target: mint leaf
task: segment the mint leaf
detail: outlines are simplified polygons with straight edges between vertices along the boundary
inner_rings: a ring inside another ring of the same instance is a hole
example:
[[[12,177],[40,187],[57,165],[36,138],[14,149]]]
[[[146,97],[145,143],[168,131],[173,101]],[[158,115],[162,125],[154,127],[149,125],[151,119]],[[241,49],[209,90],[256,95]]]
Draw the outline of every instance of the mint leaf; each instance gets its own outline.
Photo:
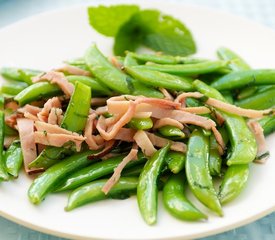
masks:
[[[126,22],[131,18],[133,14],[137,13],[139,11],[139,7],[136,5],[117,5],[113,6],[105,6],[89,7],[88,10],[89,21],[91,26],[97,31],[102,34],[106,36],[115,36],[122,25]]]
[[[118,32],[115,38],[114,53],[118,55],[123,55],[126,50],[132,51],[136,50],[139,45],[143,44],[150,48],[167,54],[184,56],[192,54],[196,52],[196,46],[191,33],[180,21],[170,16],[161,14],[158,10],[143,10],[133,15],[131,19],[122,26]]]

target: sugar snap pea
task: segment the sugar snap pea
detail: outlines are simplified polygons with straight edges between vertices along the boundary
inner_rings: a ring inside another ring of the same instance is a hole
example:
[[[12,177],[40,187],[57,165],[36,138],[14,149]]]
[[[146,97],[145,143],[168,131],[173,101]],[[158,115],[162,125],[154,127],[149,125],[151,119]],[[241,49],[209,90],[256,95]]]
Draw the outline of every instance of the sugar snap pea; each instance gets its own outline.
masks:
[[[125,156],[126,155],[123,155],[115,157],[99,162],[95,163],[85,168],[79,170],[70,175],[63,179],[56,188],[57,189],[54,190],[58,192],[67,190],[74,189],[82,185],[107,175],[113,173],[114,168],[115,169]],[[126,165],[125,169],[135,166],[141,163],[144,163],[146,159],[144,158],[142,154],[139,154],[139,159],[135,161],[131,161]]]
[[[247,164],[241,164],[239,165],[233,165],[229,167],[228,168],[225,173],[225,175],[221,184],[219,194],[219,198],[221,203],[224,204],[229,202],[236,198],[239,195],[246,185],[248,179],[249,173],[249,165]]]
[[[262,127],[264,131],[264,135],[266,136],[274,132],[275,130],[275,117],[274,115],[272,116],[267,116],[263,118],[260,119],[259,122]]]
[[[164,126],[158,129],[158,131],[162,136],[175,139],[184,139],[186,137],[185,133],[178,128],[174,126],[172,126],[166,125],[168,126]]]
[[[208,162],[209,148],[209,138],[203,135],[202,130],[195,129],[192,133],[189,139],[188,143],[188,147],[186,155],[186,164],[185,166],[187,179],[191,190],[196,197],[201,202],[210,209],[216,213],[220,216],[224,215],[223,214],[220,203],[218,199],[217,194],[213,185],[212,179],[209,170]]]
[[[165,184],[163,190],[163,201],[166,208],[169,212],[172,215],[177,218],[183,220],[192,221],[196,221],[202,219],[207,219],[207,216],[196,208],[186,197],[184,191],[185,193],[186,185],[186,180],[183,173],[182,172],[176,175],[171,175]]]
[[[257,146],[255,138],[249,129],[245,121],[242,117],[216,110],[225,118],[225,123],[227,131],[228,132],[231,145],[231,153],[227,156],[228,160],[227,161],[227,165],[238,164],[244,164],[252,162],[256,158]],[[222,101],[226,101],[223,97],[219,92],[219,91],[196,79],[193,83],[194,87],[200,92],[204,94],[205,96],[215,98]]]
[[[5,136],[17,136],[18,134],[17,130],[16,130],[13,128],[12,128],[6,124],[4,126],[4,130]]]
[[[153,122],[151,118],[132,118],[130,122],[126,125],[130,128],[140,130],[147,130],[152,128],[153,126]]]
[[[133,79],[117,69],[107,60],[97,48],[96,45],[92,45],[88,50],[85,55],[85,60],[90,70],[97,79],[103,84],[107,86],[111,89],[119,93],[125,94],[142,95],[149,97],[163,98],[163,94],[153,88],[149,88],[143,85],[139,82],[137,80]]]
[[[19,93],[28,86],[27,84],[23,82],[9,81],[5,83],[4,83],[1,88],[1,92],[5,94],[14,95],[18,94]]]
[[[19,93],[14,97],[14,100],[18,102],[20,106],[24,105],[33,101],[40,100],[49,97],[57,96],[62,94],[62,92],[59,87],[55,84],[52,84],[48,82],[38,82],[34,84],[29,86]]]
[[[139,177],[140,174],[144,167],[144,164],[139,164],[139,165],[131,167],[128,169],[124,169],[121,174],[121,176],[126,177]]]
[[[147,85],[153,86],[154,87],[158,87],[165,88],[169,90],[187,91],[191,91],[193,88],[192,83],[192,79],[187,77],[183,77],[177,76],[162,72],[151,70],[146,69],[141,67],[142,66],[134,66],[132,67],[125,67],[126,72],[136,79]]]
[[[211,134],[210,139],[209,159],[209,161],[208,163],[211,176],[220,176],[221,173],[222,159],[219,153],[218,148],[218,144],[213,134]]]
[[[9,177],[6,171],[5,166],[5,161],[3,153],[4,137],[4,133],[5,117],[4,112],[0,110],[0,182],[1,180],[5,180],[5,181],[9,179]]]
[[[169,73],[179,75],[191,75],[203,74],[217,71],[227,66],[227,62],[225,61],[220,60],[218,61],[208,61],[199,63],[189,64],[162,65],[160,64],[149,63],[145,65],[140,66],[136,66],[136,68],[138,68],[157,71]]]
[[[228,65],[233,71],[248,70],[250,69],[250,66],[237,54],[231,50],[227,48],[223,47],[220,47],[217,51],[217,53],[218,57],[222,60],[226,60],[230,61]]]
[[[258,70],[250,70],[234,72],[225,75],[212,83],[211,86],[219,90],[230,90],[240,88],[247,86],[269,85],[274,85],[275,83],[275,70],[271,69],[260,69]]]
[[[68,202],[65,210],[70,211],[85,204],[102,200],[110,198],[117,199],[123,199],[127,198],[131,195],[136,193],[136,190],[138,182],[138,178],[134,177],[121,177],[115,185],[114,185],[107,195],[102,191],[102,187],[107,183],[108,179],[103,179],[91,182],[84,185],[74,190],[69,196]]]
[[[33,181],[28,191],[28,196],[30,201],[34,204],[39,204],[45,198],[47,194],[54,190],[57,184],[65,177],[71,173],[79,169],[88,166],[92,162],[86,158],[95,152],[91,150],[82,152],[72,155],[54,165],[48,169]]]
[[[19,140],[15,140],[10,146],[7,150],[4,157],[5,161],[6,171],[10,174],[15,177],[18,177],[18,175],[23,163],[23,156]]]
[[[138,63],[136,59],[134,58],[129,54],[127,54],[124,60],[123,65],[123,66],[127,67],[131,66],[135,66],[139,64]]]
[[[143,170],[140,175],[138,184],[137,189],[137,199],[140,211],[143,218],[147,224],[151,225],[156,223],[157,217],[158,192],[157,185],[157,180],[164,164],[166,155],[170,147],[169,143],[168,145],[163,148],[159,150],[147,161]]]
[[[169,151],[166,156],[166,162],[168,166],[169,169],[175,174],[179,173],[184,167],[185,166],[186,156],[184,153],[173,151]]]

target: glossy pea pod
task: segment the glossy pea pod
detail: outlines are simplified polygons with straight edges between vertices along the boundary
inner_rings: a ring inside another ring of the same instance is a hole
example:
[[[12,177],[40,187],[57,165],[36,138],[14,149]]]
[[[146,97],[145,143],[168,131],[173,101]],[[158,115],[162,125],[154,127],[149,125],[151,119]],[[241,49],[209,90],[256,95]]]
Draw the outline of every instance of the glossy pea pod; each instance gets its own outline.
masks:
[[[184,91],[191,91],[193,88],[192,83],[192,79],[187,77],[182,77],[169,74],[168,73],[151,70],[146,69],[145,67],[139,66],[134,66],[132,67],[125,67],[125,71],[134,78],[149,86],[156,87],[164,88],[169,90]]]
[[[198,58],[186,57],[178,56],[174,56],[158,54],[140,54],[132,52],[128,52],[127,55],[131,56],[132,58],[136,59],[141,62],[145,63],[146,62],[151,62],[161,64],[190,64],[204,62],[208,60]]]
[[[260,110],[270,108],[274,106],[275,104],[275,88],[271,88],[267,90],[259,93],[255,92],[253,95],[243,99],[235,101],[235,105],[236,105],[243,108]]]
[[[128,124],[126,125],[130,128],[138,130],[147,130],[152,128],[153,126],[153,122],[151,118],[132,118]]]
[[[139,165],[132,167],[131,167],[128,169],[124,169],[121,174],[121,176],[126,177],[139,177],[141,172],[142,172],[143,168],[144,168],[144,164],[139,164]]]
[[[173,139],[173,140],[177,140],[184,139],[186,137],[185,133],[178,128],[174,126],[166,125],[168,126],[164,126],[158,129],[158,131],[162,136]]]
[[[219,195],[219,197],[221,204],[225,204],[235,199],[242,191],[245,187],[246,186],[249,174],[249,165],[247,164],[242,164],[238,165],[233,165],[229,167],[228,168],[225,173],[225,175],[220,186]]]
[[[207,207],[216,213],[220,216],[224,215],[223,214],[220,203],[215,190],[209,170],[208,162],[209,148],[209,138],[203,135],[202,130],[195,129],[192,133],[189,139],[188,143],[188,147],[186,155],[186,164],[185,166],[188,183],[191,190],[198,200],[202,203]]]
[[[228,131],[231,147],[231,153],[227,157],[227,164],[228,166],[236,164],[246,164],[251,162],[255,159],[257,151],[257,146],[254,135],[252,133],[249,129],[245,121],[242,117],[216,110],[224,116],[227,133]],[[196,89],[207,97],[211,97],[223,101],[225,101],[223,97],[217,90],[198,80],[195,80],[193,84]]]
[[[159,98],[163,98],[163,94],[156,89],[145,86],[138,81],[125,74],[112,65],[103,55],[94,44],[86,51],[85,57],[85,61],[93,75],[97,78],[98,81],[108,87],[112,90],[119,93],[124,94],[143,95],[143,96]]]
[[[271,116],[267,116],[262,118],[258,121],[263,129],[264,133],[265,136],[269,135],[275,131],[275,116],[273,115]]]
[[[273,69],[260,69],[258,70],[248,70],[229,73],[229,74],[225,75],[212,83],[211,86],[219,90],[231,90],[240,88],[248,86],[270,85],[275,85],[275,70]]]
[[[167,146],[157,151],[146,163],[143,170],[140,175],[138,184],[137,189],[137,199],[139,207],[140,212],[143,218],[147,224],[151,225],[157,222],[157,217],[158,193],[157,180],[164,164],[166,155],[171,145],[167,145]]]
[[[228,67],[232,69],[234,71],[249,70],[250,68],[250,66],[237,54],[231,50],[227,48],[223,47],[221,47],[217,50],[217,54],[218,56],[221,60],[225,60],[230,61],[228,65]]]
[[[29,85],[23,82],[9,81],[7,82],[5,82],[1,87],[1,92],[5,94],[12,95],[12,96],[16,95],[26,88]]]
[[[173,172],[175,174],[179,173],[180,171],[184,169],[185,164],[186,160],[186,154],[181,152],[171,151],[169,151],[166,156],[166,161],[167,165],[171,172]]]
[[[116,184],[112,187],[110,191],[106,194],[101,190],[108,180],[109,179],[103,179],[91,182],[84,185],[74,190],[69,196],[67,205],[65,209],[66,211],[70,211],[76,208],[84,205],[90,203],[110,198],[117,199],[124,199],[130,197],[130,195],[135,194],[138,182],[138,178],[134,177],[121,177]]]
[[[5,163],[6,171],[11,175],[14,177],[18,177],[18,175],[23,163],[23,156],[20,144],[20,142],[21,141],[15,140],[6,151],[4,159],[5,159]]]
[[[214,135],[212,133],[210,136],[210,144],[209,155],[209,159],[208,166],[209,164],[209,169],[211,176],[219,176],[221,175],[222,159],[219,153],[218,148],[218,144],[216,140]]]
[[[144,69],[162,72],[179,75],[182,75],[186,76],[209,73],[221,70],[227,66],[227,61],[218,60],[216,61],[209,61],[191,64],[178,64],[172,65],[164,64],[164,65],[152,63],[148,63],[145,65],[135,67],[137,68]]]
[[[185,195],[186,185],[186,180],[183,172],[179,173],[179,174],[170,176],[164,186],[162,195],[163,197],[163,201],[164,205],[170,214],[177,218],[182,220],[193,221],[197,221],[203,219],[207,219],[207,216],[199,210],[189,201]]]
[[[4,130],[5,136],[17,136],[18,134],[17,130],[16,130],[13,128],[12,128],[6,124],[4,126]]]
[[[137,60],[130,54],[126,54],[126,56],[124,60],[123,65],[125,67],[135,66],[139,65]]]
[[[64,61],[66,64],[74,66],[80,68],[84,70],[89,71],[89,69],[85,61],[84,57],[80,57],[82,58],[77,58]]]
[[[5,136],[4,135],[5,116],[3,111],[0,110],[0,182],[1,180],[5,180],[5,181],[9,179],[9,176],[7,172],[6,171],[5,165],[5,161],[3,153],[4,139]]]
[[[31,85],[32,83],[32,77],[36,76],[42,73],[42,71],[38,70],[28,69],[20,68],[8,67],[4,67],[0,69],[0,74],[5,78],[9,80],[11,80],[23,82],[28,83],[26,84]]]
[[[14,100],[18,102],[20,106],[22,106],[33,101],[37,101],[42,99],[56,96],[61,95],[62,95],[62,91],[60,89],[56,84],[52,84],[48,82],[38,82],[29,86],[19,93],[14,97]]]
[[[98,162],[77,171],[63,179],[58,185],[55,190],[57,192],[69,190],[74,189],[82,185],[102,177],[107,175],[113,173],[114,170],[119,164],[125,156],[126,155],[122,155],[120,156],[114,157],[104,161]],[[139,159],[134,161],[130,161],[125,167],[125,169],[135,166],[141,163],[144,163],[146,159],[141,155],[139,155]]]
[[[79,169],[88,166],[92,161],[87,159],[88,156],[94,153],[94,151],[90,150],[75,154],[57,163],[48,169],[33,181],[28,191],[28,196],[30,201],[34,204],[40,204],[42,200],[46,197],[46,195],[53,191],[58,183],[65,177],[75,171]]]

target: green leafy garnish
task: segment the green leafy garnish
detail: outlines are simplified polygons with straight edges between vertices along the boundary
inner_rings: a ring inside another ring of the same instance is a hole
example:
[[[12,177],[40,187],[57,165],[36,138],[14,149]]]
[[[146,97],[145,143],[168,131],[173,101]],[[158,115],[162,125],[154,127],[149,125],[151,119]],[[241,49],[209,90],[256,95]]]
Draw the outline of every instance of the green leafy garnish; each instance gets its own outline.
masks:
[[[132,16],[134,14],[139,11],[139,7],[136,5],[116,5],[114,6],[107,6],[89,7],[88,9],[89,21],[91,26],[97,31],[102,34],[106,36],[115,36],[122,25],[129,20]]]

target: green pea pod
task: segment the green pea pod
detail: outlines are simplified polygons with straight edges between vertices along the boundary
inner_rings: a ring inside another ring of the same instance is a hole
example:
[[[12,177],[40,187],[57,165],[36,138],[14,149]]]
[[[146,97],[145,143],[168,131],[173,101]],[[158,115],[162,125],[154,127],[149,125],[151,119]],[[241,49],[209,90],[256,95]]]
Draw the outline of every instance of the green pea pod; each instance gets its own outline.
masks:
[[[1,111],[4,110],[5,106],[5,98],[2,93],[1,95],[0,93],[0,109]]]
[[[132,118],[130,122],[126,125],[130,128],[138,130],[147,130],[152,128],[153,126],[153,122],[151,118]]]
[[[123,65],[124,66],[126,67],[135,66],[139,65],[137,60],[130,55],[132,54],[127,54],[124,60]]]
[[[83,130],[85,126],[90,109],[91,97],[91,89],[90,87],[79,82],[76,82],[75,87],[75,89],[72,95],[66,111],[63,119],[61,125],[61,127],[74,132],[82,133]]]
[[[30,201],[34,204],[39,204],[45,198],[47,194],[53,191],[58,183],[65,177],[75,171],[87,166],[93,162],[87,159],[88,156],[94,153],[94,151],[90,150],[84,152],[75,154],[54,165],[48,169],[33,181],[28,191],[28,196]]]
[[[63,179],[56,188],[55,191],[57,192],[69,190],[74,189],[82,185],[107,175],[113,173],[114,168],[115,169],[125,156],[126,155],[121,155],[123,156],[119,156],[111,158],[110,159],[95,163],[85,168],[79,170],[70,175]],[[139,155],[139,160],[134,161],[130,161],[126,166],[125,169],[129,168],[130,167],[138,165],[136,164],[144,163],[146,159],[143,156]]]
[[[235,103],[234,102],[233,96],[232,95],[230,91],[224,91],[222,92],[221,93],[223,97],[224,97],[225,101],[231,104]]]
[[[213,134],[210,137],[210,141],[209,158],[209,163],[208,163],[211,176],[220,176],[221,174],[222,159],[219,153],[218,148],[218,144]]]
[[[197,107],[202,106],[202,104],[198,99],[192,98],[186,98],[186,101],[185,102],[187,107]]]
[[[218,57],[222,60],[227,60],[231,62],[228,64],[229,68],[230,68],[234,71],[249,70],[250,68],[250,66],[237,54],[231,50],[227,48],[223,47],[220,47],[217,51],[217,53]]]
[[[13,142],[8,149],[5,154],[5,161],[6,171],[10,174],[15,177],[18,177],[18,175],[23,163],[23,156],[20,144],[20,141],[17,140]]]
[[[241,89],[238,95],[237,94],[237,99],[240,100],[251,96],[255,93],[257,92],[258,87],[256,86],[252,86],[248,87]]]
[[[191,75],[203,74],[217,71],[227,66],[227,62],[225,61],[220,60],[218,61],[208,61],[199,63],[189,64],[164,65],[151,63],[148,63],[145,65],[135,67],[138,68],[157,71],[179,75]]]
[[[71,143],[67,144],[65,145],[67,146],[61,147],[47,146],[39,155],[35,160],[31,162],[28,166],[30,169],[35,168],[40,168],[47,169],[56,163],[56,161],[64,158],[69,155],[73,154],[74,153],[73,148],[73,144]]]
[[[56,96],[63,94],[59,87],[55,84],[52,84],[48,82],[38,82],[34,84],[29,86],[19,93],[14,97],[14,100],[18,102],[20,106],[24,105],[33,101],[42,100],[40,99]]]
[[[3,153],[4,139],[4,131],[5,119],[4,112],[2,111],[0,111],[0,182],[1,180],[5,180],[5,181],[9,179],[9,177],[6,171],[5,166],[5,161]]]
[[[139,182],[137,188],[137,199],[139,207],[141,214],[146,223],[150,225],[156,223],[157,217],[158,190],[157,185],[157,180],[164,164],[166,155],[170,147],[170,143],[167,146],[157,151],[146,163],[144,168],[139,177]]]
[[[266,136],[274,132],[275,130],[275,117],[274,115],[272,116],[267,116],[262,118],[258,121],[262,127],[264,131],[264,135]]]
[[[26,88],[28,86],[27,84],[23,82],[10,81],[5,83],[4,83],[1,88],[1,92],[5,94],[14,95],[16,95]]]
[[[126,54],[140,61],[141,62],[151,62],[161,64],[190,64],[204,62],[208,60],[203,59],[187,57],[178,56],[174,56],[157,54],[140,54],[132,52],[130,52]]]
[[[144,168],[144,164],[139,164],[139,165],[132,167],[131,167],[128,169],[124,169],[121,174],[121,176],[126,177],[139,177],[141,172],[142,172],[143,168]]]
[[[130,195],[135,194],[138,182],[138,178],[134,177],[121,177],[115,185],[114,185],[107,195],[102,191],[102,187],[107,183],[108,179],[103,179],[92,182],[84,185],[74,190],[69,196],[68,202],[65,210],[70,211],[76,208],[86,204],[110,198],[119,199],[124,199],[129,197]]]
[[[236,101],[235,100],[235,105],[236,105],[243,108],[260,110],[270,108],[274,106],[275,104],[275,88],[264,91],[263,91],[264,92],[253,94],[252,96]]]
[[[249,129],[245,121],[242,117],[216,110],[224,117],[225,121],[226,128],[228,133],[231,145],[231,153],[227,157],[227,165],[242,164],[250,163],[255,159],[257,151],[257,146],[255,138],[251,131]],[[196,89],[200,92],[204,94],[205,96],[215,98],[222,101],[226,101],[225,100],[218,90],[217,90],[198,80],[195,80],[193,84]]]
[[[85,60],[90,70],[97,79],[103,84],[110,88],[110,89],[122,94],[144,95],[148,97],[163,98],[163,94],[153,88],[149,88],[143,85],[139,82],[137,80],[133,79],[120,71],[109,62],[102,54],[97,48],[96,45],[93,44],[88,50],[85,55]]]
[[[231,90],[244,87],[247,86],[270,85],[274,85],[275,83],[275,70],[271,69],[261,69],[259,70],[250,70],[234,72],[225,75],[212,83],[211,86],[219,90]]]
[[[183,77],[177,76],[162,72],[151,70],[145,69],[147,68],[142,68],[142,66],[134,66],[132,67],[125,67],[126,72],[134,78],[140,81],[146,85],[157,87],[165,88],[169,90],[184,91],[189,91],[193,90],[192,81],[192,79],[187,77]]]
[[[174,126],[172,126],[166,125],[168,126],[164,126],[158,129],[158,131],[162,136],[175,139],[184,139],[186,137],[184,132],[182,131],[178,128]]]
[[[186,160],[186,155],[184,153],[173,151],[169,151],[166,156],[166,162],[168,166],[169,169],[175,174],[179,173],[184,168]]]
[[[0,74],[5,78],[11,80],[23,82],[28,83],[26,84],[31,85],[32,83],[32,77],[37,76],[37,75],[42,73],[42,71],[29,69],[16,68],[10,67],[4,67],[0,69]]]
[[[216,213],[220,216],[224,215],[223,214],[220,203],[215,190],[209,170],[208,162],[209,146],[209,138],[203,135],[202,130],[195,129],[192,133],[189,139],[188,146],[186,157],[186,164],[185,166],[187,179],[191,190],[196,197],[201,202],[207,207]]]
[[[76,84],[76,82],[80,82],[90,87],[92,91],[92,93],[100,93],[106,95],[110,95],[113,93],[105,86],[104,86],[101,84],[95,79],[90,77],[85,76],[81,76],[71,75],[70,76],[66,76],[66,79],[70,82],[74,84]]]
[[[75,66],[84,70],[89,71],[89,69],[87,65],[86,64],[84,57],[80,57],[82,58],[77,58],[64,61],[66,64],[70,65]]]
[[[184,177],[183,173],[180,173],[176,175],[171,175],[168,180],[165,184],[163,190],[163,201],[166,208],[169,212],[170,214],[179,219],[183,220],[192,221],[196,221],[202,219],[207,219],[207,216],[196,208],[186,197],[184,191],[185,193],[186,185],[186,180]]]
[[[17,130],[14,129],[5,124],[4,126],[4,130],[5,136],[17,136],[18,134]]]
[[[221,184],[219,194],[219,198],[221,203],[224,204],[229,202],[236,198],[242,191],[246,185],[248,180],[249,172],[249,166],[248,164],[245,164],[241,165],[235,165],[231,166],[226,170],[225,175]]]

